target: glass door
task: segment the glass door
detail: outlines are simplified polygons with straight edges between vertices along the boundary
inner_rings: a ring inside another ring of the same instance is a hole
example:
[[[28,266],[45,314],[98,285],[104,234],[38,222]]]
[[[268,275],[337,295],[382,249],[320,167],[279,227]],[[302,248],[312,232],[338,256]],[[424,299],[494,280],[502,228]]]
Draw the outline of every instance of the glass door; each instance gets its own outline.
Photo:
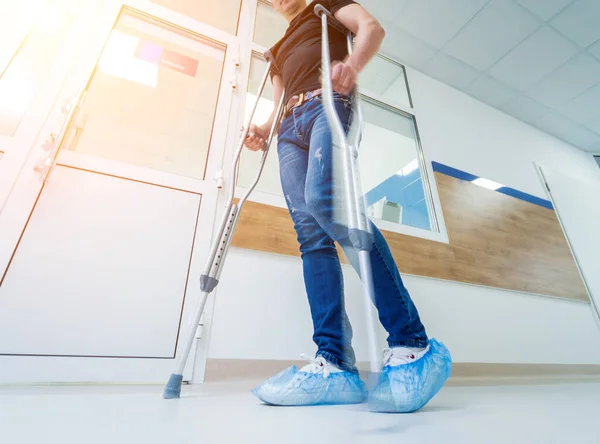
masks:
[[[60,381],[95,380],[94,376],[115,381],[159,381],[168,375],[180,344],[179,331],[186,328],[199,294],[198,280],[211,239],[219,191],[213,178],[221,169],[228,129],[228,120],[235,83],[227,82],[236,75],[235,44],[199,22],[182,21],[180,16],[150,2],[138,2],[133,5],[104,5],[79,35],[79,50],[73,52],[77,62],[65,83],[0,214],[0,230],[3,234],[0,249],[0,364],[5,382],[19,380],[17,362],[36,359],[39,377]],[[197,350],[204,354],[204,338],[199,334]],[[65,359],[78,364],[63,372]],[[184,377],[191,378],[190,364]],[[35,373],[25,379],[36,380]]]
[[[77,33],[78,19],[93,14],[95,8],[91,4],[85,10],[80,3],[67,0],[24,0],[17,2],[1,2],[0,7],[0,212],[35,139],[38,132],[51,109],[64,80],[66,74],[74,61],[70,55],[77,41],[74,37]]]

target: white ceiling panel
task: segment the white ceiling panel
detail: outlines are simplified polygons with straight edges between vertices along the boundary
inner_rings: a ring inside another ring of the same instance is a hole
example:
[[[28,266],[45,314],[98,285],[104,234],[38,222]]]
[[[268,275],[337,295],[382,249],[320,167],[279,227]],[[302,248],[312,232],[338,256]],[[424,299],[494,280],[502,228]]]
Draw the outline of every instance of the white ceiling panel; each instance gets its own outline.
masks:
[[[381,22],[386,31],[386,37],[381,48],[383,53],[398,61],[418,69],[422,68],[425,63],[433,58],[437,54],[437,50],[433,49],[428,45],[415,37],[385,22]]]
[[[600,118],[599,118],[587,124],[587,128],[600,135]]]
[[[550,19],[570,4],[574,0],[516,0],[521,4],[539,17],[545,21]]]
[[[444,49],[445,52],[480,70],[486,70],[507,53],[535,31],[541,24],[540,20],[531,13],[511,0],[492,0],[454,37]]]
[[[460,89],[464,88],[475,80],[479,76],[478,72],[471,67],[460,61],[450,56],[443,53],[439,53],[431,60],[423,65],[423,71],[433,77],[443,82]]]
[[[390,1],[374,0],[361,0],[360,4],[370,12],[375,17],[379,20],[385,20],[393,22],[399,18],[405,5],[410,1],[408,0],[395,0],[391,2]]]
[[[396,21],[398,26],[432,46],[438,49],[442,48],[488,1],[489,0],[411,0],[403,9],[401,15]]]
[[[550,21],[550,24],[558,30],[564,35],[584,48],[592,44],[600,38],[600,0],[577,0]]]
[[[550,112],[550,110],[544,106],[526,96],[520,94],[512,97],[505,103],[499,106],[500,109],[515,117],[528,123],[534,124],[539,121],[547,117]]]
[[[581,53],[526,92],[527,95],[545,105],[551,107],[556,107],[562,105],[571,100],[600,82],[600,61],[584,53]]]
[[[587,128],[580,127],[570,133],[565,134],[562,138],[566,141],[576,146],[582,147],[583,149],[588,150],[592,149],[598,144],[600,144],[600,135],[586,129]]]
[[[562,36],[556,31],[544,25],[490,69],[490,75],[500,81],[520,91],[530,87],[578,53],[577,46]]]
[[[497,107],[507,102],[511,97],[515,95],[515,91],[492,78],[486,75],[482,75],[464,89],[465,92],[482,101]]]
[[[600,149],[600,141],[595,139],[600,133],[600,0],[362,0],[361,4],[379,18],[387,33],[381,51],[390,57],[419,70],[517,118],[585,150]]]
[[[579,129],[580,125],[573,122],[566,117],[554,112],[552,112],[539,119],[535,122],[537,127],[542,130],[563,139],[566,134],[570,134]]]
[[[587,50],[590,54],[600,60],[600,40],[598,40],[595,44],[591,45]]]
[[[565,105],[559,108],[560,112],[578,123],[586,124],[600,118],[600,84],[599,84],[569,102]]]

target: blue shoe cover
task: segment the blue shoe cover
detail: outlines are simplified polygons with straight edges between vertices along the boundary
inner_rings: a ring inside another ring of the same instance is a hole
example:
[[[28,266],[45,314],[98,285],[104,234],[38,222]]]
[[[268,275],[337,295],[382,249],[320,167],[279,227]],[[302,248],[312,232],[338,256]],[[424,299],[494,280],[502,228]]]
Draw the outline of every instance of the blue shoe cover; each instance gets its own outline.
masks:
[[[413,363],[395,366],[385,366],[376,385],[369,395],[369,409],[374,412],[407,413],[416,411],[423,407],[437,394],[451,374],[452,361],[449,351],[443,344],[431,339],[429,343],[430,347],[425,355]]]
[[[349,372],[341,372],[331,373],[326,377],[322,374],[317,374],[299,371],[295,365],[286,369],[262,383],[251,392],[262,401],[270,405],[287,406],[325,405],[340,404],[353,404],[365,402],[367,398],[367,391],[364,383],[357,374]]]

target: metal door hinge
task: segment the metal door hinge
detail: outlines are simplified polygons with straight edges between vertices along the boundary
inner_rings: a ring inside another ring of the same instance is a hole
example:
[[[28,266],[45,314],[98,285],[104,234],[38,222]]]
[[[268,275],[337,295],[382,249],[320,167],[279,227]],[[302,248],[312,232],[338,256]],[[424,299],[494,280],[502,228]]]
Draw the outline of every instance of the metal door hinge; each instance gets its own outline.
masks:
[[[241,65],[241,60],[239,52],[237,52],[231,59],[232,62],[234,66],[234,72],[231,79],[229,80],[230,86],[231,84],[232,89],[237,89],[238,84],[237,75]]]

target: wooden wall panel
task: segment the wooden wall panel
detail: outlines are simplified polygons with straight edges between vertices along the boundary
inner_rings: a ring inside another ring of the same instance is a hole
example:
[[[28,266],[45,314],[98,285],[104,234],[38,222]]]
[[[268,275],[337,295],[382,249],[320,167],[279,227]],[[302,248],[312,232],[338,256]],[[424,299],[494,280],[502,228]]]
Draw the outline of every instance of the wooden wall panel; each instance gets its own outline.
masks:
[[[383,232],[401,272],[416,275],[584,301],[589,300],[556,215],[554,211],[504,194],[482,188],[467,182],[436,172],[435,174],[450,243],[446,244],[391,232]],[[292,221],[286,209],[256,203],[248,201],[243,210],[232,242],[232,246],[287,255],[300,256]]]
[[[231,245],[237,247],[294,256],[300,256],[299,248],[292,220],[287,209],[285,209],[273,206],[247,201],[244,206],[239,218],[238,222]]]
[[[454,280],[517,290],[582,300],[589,300],[564,235],[554,211],[504,194],[489,190],[443,174],[435,173],[450,242],[456,257]]]

